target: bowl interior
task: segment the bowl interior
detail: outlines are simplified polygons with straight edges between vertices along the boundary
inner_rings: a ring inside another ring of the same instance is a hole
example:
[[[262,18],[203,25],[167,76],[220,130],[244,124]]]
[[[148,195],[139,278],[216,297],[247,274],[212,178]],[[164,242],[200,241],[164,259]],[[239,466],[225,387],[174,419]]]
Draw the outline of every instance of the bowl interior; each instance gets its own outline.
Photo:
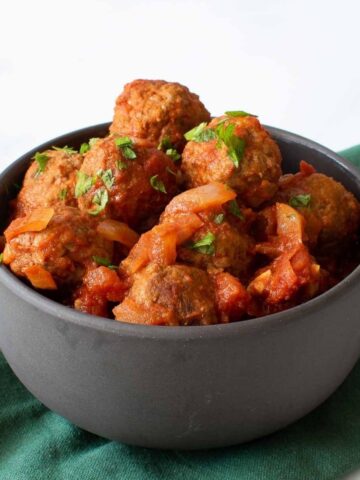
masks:
[[[298,171],[300,161],[305,160],[312,164],[319,172],[327,174],[340,182],[360,200],[360,171],[349,162],[330,150],[308,139],[286,131],[272,127],[266,127],[279,146],[283,157],[283,173],[293,173]],[[53,146],[63,146],[67,145],[78,149],[82,143],[93,137],[105,137],[108,132],[109,123],[103,123],[66,134],[51,140],[35,148],[18,159],[0,174],[0,203],[3,207],[0,212],[0,229],[3,230],[8,223],[8,202],[17,195],[18,187],[21,183],[33,155],[38,151],[42,151]],[[288,315],[288,312],[299,308],[299,306],[286,311],[271,315],[271,317],[276,316]],[[38,299],[44,297],[31,289],[30,296],[35,295]],[[358,266],[352,276],[356,273],[356,278],[360,276],[360,267]],[[18,284],[25,286],[22,282],[9,273]],[[320,296],[306,303],[313,302],[327,294],[326,292]],[[344,282],[341,282],[330,290],[336,290]],[[72,310],[73,316],[84,315]],[[68,308],[55,304],[61,308]],[[99,319],[92,317],[94,321]],[[105,319],[100,319],[103,323]],[[88,319],[92,316],[87,315]]]

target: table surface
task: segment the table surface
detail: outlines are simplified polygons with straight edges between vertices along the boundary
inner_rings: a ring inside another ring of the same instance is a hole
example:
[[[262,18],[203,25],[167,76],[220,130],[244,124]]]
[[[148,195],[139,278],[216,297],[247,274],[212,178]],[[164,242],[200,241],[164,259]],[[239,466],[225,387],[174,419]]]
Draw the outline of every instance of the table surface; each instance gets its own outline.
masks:
[[[357,60],[359,4],[356,0],[341,2],[303,0],[300,4],[279,0],[250,2],[243,0],[204,1],[176,0],[169,2],[150,0],[66,0],[50,2],[43,0],[14,0],[3,5],[0,35],[0,100],[1,109],[0,130],[0,170],[30,148],[63,133],[111,119],[114,101],[125,83],[136,78],[159,78],[182,83],[198,94],[214,116],[228,110],[242,109],[257,114],[264,123],[298,133],[336,150],[360,143],[359,121],[360,117],[360,64]],[[360,479],[359,473],[350,475],[347,480]]]

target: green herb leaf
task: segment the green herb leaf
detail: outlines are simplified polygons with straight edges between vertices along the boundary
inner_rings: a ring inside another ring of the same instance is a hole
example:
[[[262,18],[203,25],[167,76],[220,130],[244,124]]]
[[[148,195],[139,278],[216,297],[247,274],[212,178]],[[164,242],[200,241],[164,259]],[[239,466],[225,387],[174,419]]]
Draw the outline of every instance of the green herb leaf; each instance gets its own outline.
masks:
[[[136,152],[131,148],[129,147],[123,147],[122,150],[124,157],[128,159],[132,160],[136,158],[137,158]]]
[[[158,148],[158,150],[166,151],[168,149],[174,148],[173,147],[169,136],[166,136],[162,138],[157,148]]]
[[[242,213],[236,200],[231,200],[229,203],[229,210],[233,215],[242,220],[244,220],[244,217]]]
[[[110,261],[106,258],[95,256],[92,257],[92,258],[98,265],[103,266],[104,266],[110,269],[115,270],[118,268],[116,265],[112,265]]]
[[[38,164],[38,168],[36,172],[36,176],[37,175],[41,174],[45,170],[47,163],[50,158],[49,156],[43,153],[38,152],[32,157]]]
[[[74,148],[66,146],[62,147],[58,147],[52,146],[53,150],[60,151],[62,151],[70,155],[78,153]]]
[[[88,152],[95,144],[101,138],[96,137],[89,139],[89,142],[87,143],[82,143],[79,152],[80,154],[84,154]]]
[[[63,189],[60,191],[58,196],[60,200],[65,200],[67,196],[68,191],[67,191],[66,187],[65,189]]]
[[[257,117],[257,115],[254,115],[245,111],[240,110],[238,111],[227,111],[224,113],[228,116],[235,117],[247,117],[245,116]]]
[[[90,150],[90,146],[89,143],[82,143],[80,147],[79,153],[81,154],[85,154],[86,153]]]
[[[245,146],[245,140],[239,137],[234,134],[235,126],[234,124],[230,124],[226,125],[223,123],[216,127],[216,134],[218,139],[217,146],[219,149],[223,145],[227,146],[228,151],[228,155],[233,162],[237,169],[244,154]]]
[[[206,142],[211,140],[216,139],[216,133],[213,129],[207,128],[207,124],[206,122],[202,122],[184,135],[185,139],[189,141],[202,142]]]
[[[117,160],[116,165],[118,169],[119,170],[123,170],[128,168],[128,164],[121,160]]]
[[[290,206],[294,208],[305,207],[309,207],[311,200],[311,194],[300,194],[290,198],[289,203]]]
[[[158,177],[158,175],[155,175],[150,178],[150,185],[151,185],[153,189],[166,194],[167,192],[164,184]]]
[[[97,172],[97,176],[102,180],[105,186],[109,189],[114,185],[115,177],[114,177],[111,169],[107,169],[109,170],[100,170]]]
[[[120,137],[115,139],[115,145],[122,150],[122,152],[125,158],[132,160],[136,158],[137,157],[136,153],[133,149],[133,141],[127,136],[123,137]]]
[[[97,215],[105,209],[109,199],[108,191],[104,188],[101,188],[95,192],[95,194],[92,200],[92,203],[97,206],[92,210],[88,212],[91,215],[95,216]]]
[[[222,224],[225,218],[225,214],[223,213],[221,213],[217,215],[214,218],[214,223],[218,225]]]
[[[130,137],[126,136],[122,137],[119,137],[114,140],[116,146],[120,148],[122,148],[126,146],[132,147],[133,146],[133,142]]]
[[[208,255],[214,255],[215,251],[215,247],[214,243],[215,239],[215,235],[211,232],[208,232],[203,238],[196,242],[192,244],[189,248],[196,250],[197,250],[201,253]]]
[[[232,140],[232,145],[228,147],[228,154],[229,156],[232,160],[236,168],[238,168],[241,160],[243,158],[245,147],[245,142],[242,138],[235,136],[234,136]]]
[[[201,123],[189,131],[184,134],[185,139],[189,141],[197,141],[198,136],[204,131],[207,125],[207,123],[205,122],[203,122]]]
[[[4,263],[3,262],[3,253],[1,253],[0,256],[0,264]]]
[[[181,156],[177,151],[172,145],[169,137],[165,135],[161,140],[157,148],[162,151],[163,151],[175,162],[181,158]]]
[[[78,198],[82,196],[88,192],[97,180],[94,177],[90,176],[85,173],[81,171],[77,171],[77,182],[75,188],[75,197]]]
[[[172,148],[166,150],[166,155],[168,155],[174,162],[178,161],[181,157],[181,156],[177,151],[176,149]]]

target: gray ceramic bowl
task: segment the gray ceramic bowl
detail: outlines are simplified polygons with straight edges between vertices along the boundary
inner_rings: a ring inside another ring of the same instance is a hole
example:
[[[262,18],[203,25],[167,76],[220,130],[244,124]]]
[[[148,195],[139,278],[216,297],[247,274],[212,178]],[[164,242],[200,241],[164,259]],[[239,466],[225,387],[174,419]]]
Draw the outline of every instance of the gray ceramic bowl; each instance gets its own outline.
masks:
[[[341,383],[351,370],[360,353],[359,292],[360,268],[326,293],[302,305],[281,313],[231,324],[197,327],[158,327],[124,324],[79,313],[49,300],[22,283],[5,268],[0,267],[0,347],[13,370],[23,384],[45,405],[85,429],[105,437],[140,446],[177,449],[194,449],[225,446],[247,441],[271,433],[302,417],[323,402]],[[307,159],[320,171],[333,176],[360,198],[360,173],[334,153],[316,143],[293,134],[273,128],[268,128],[281,147],[287,172],[297,170],[300,159]],[[20,182],[31,156],[36,152],[54,145],[77,145],[91,137],[106,135],[107,123],[65,135],[36,148],[19,159],[0,175],[0,205],[5,205],[14,182]],[[5,220],[6,208],[1,208],[2,224]]]

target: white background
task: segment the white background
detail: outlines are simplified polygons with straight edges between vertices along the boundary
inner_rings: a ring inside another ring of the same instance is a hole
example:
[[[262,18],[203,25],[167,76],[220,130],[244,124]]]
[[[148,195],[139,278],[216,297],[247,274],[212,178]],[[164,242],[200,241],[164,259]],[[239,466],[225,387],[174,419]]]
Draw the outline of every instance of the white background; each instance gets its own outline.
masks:
[[[114,100],[126,82],[136,78],[160,78],[182,82],[199,94],[211,113],[218,114],[230,109],[243,109],[258,114],[263,122],[299,133],[337,150],[360,142],[360,60],[358,55],[360,6],[357,0],[328,1],[304,0],[300,2],[280,0],[237,1],[225,0],[204,1],[88,0],[38,1],[0,0],[0,169],[28,149],[48,139],[71,130],[111,119]]]
[[[0,170],[28,149],[62,133],[111,119],[114,100],[124,83],[136,78],[157,78],[184,83],[200,96],[214,116],[226,110],[242,109],[258,114],[263,122],[304,135],[336,150],[360,143],[360,58],[358,52],[360,45],[360,8],[358,0],[316,1],[255,0],[239,1],[224,0],[206,1],[85,0],[39,1],[0,0]]]

